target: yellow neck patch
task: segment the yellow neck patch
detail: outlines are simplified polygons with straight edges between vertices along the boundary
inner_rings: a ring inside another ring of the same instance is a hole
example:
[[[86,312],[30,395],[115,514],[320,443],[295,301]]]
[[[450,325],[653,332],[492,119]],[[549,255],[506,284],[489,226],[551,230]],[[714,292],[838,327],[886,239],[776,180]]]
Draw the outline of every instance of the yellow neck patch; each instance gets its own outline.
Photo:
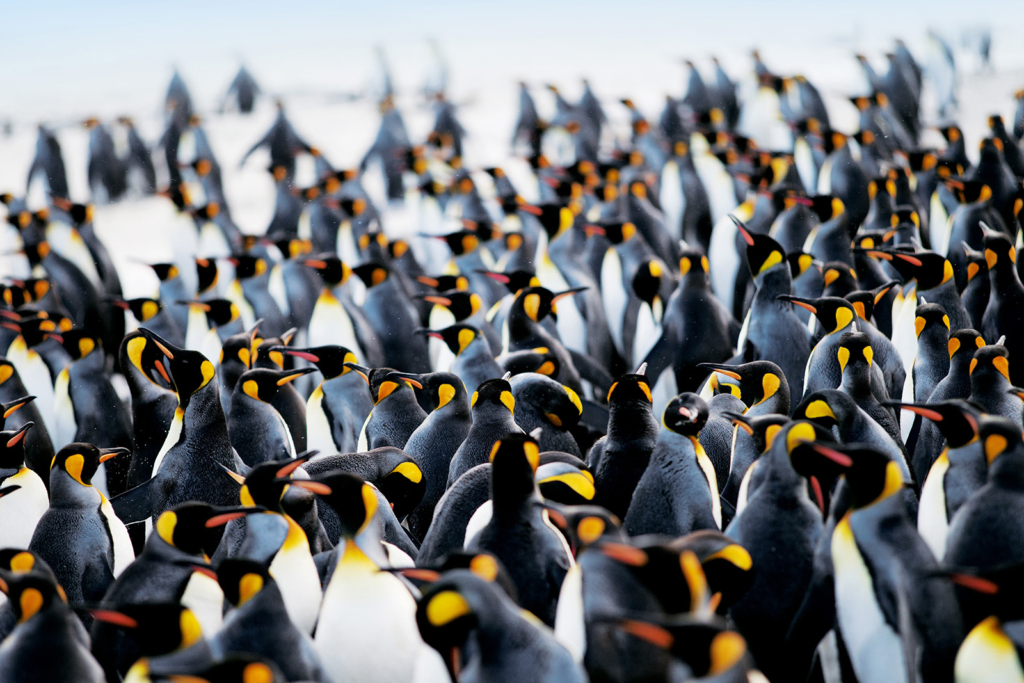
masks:
[[[439,400],[437,408],[438,410],[448,404],[453,399],[456,394],[456,390],[454,386],[450,384],[441,384],[438,389],[438,398]]]
[[[238,605],[241,606],[261,591],[265,582],[260,574],[248,573],[243,576],[239,582],[239,600]]]
[[[441,627],[464,615],[470,614],[472,610],[464,597],[458,592],[449,590],[441,592],[432,597],[427,605],[426,612],[427,619],[432,626]]]
[[[39,590],[35,588],[28,588],[23,591],[19,597],[19,606],[22,613],[18,623],[23,623],[30,619],[37,614],[42,607],[43,603],[43,597]]]

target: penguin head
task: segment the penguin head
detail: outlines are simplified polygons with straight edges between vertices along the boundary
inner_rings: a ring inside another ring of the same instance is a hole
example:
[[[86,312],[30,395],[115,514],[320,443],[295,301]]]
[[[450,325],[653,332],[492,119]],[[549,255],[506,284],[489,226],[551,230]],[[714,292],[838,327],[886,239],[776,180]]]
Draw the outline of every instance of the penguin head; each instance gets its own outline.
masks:
[[[656,596],[664,612],[674,614],[706,611],[710,605],[711,595],[708,589],[707,579],[700,561],[694,551],[689,549],[677,550],[673,546],[656,542],[639,545],[640,537],[627,543],[600,541],[593,546],[591,552],[596,551],[629,569],[633,577]]]
[[[485,411],[489,412],[494,410],[514,412],[515,401],[507,374],[504,378],[487,380],[480,384],[470,399],[470,405],[474,413]]]
[[[810,209],[818,218],[821,224],[840,217],[845,213],[845,205],[841,199],[831,194],[815,195],[810,198]]]
[[[265,510],[261,507],[215,507],[201,502],[185,502],[161,513],[154,526],[154,530],[159,538],[169,545],[188,555],[209,556],[215,552],[221,537],[220,527],[233,520],[250,513]]]
[[[18,548],[5,548],[0,550],[0,571],[16,575],[32,572],[40,572],[54,577],[52,570],[42,558],[32,551]],[[62,590],[58,586],[58,591]]]
[[[153,340],[149,339],[142,331],[135,331],[127,334],[122,342],[119,355],[122,366],[122,372],[126,372],[125,362],[130,363],[135,369],[139,373],[149,381],[163,389],[173,388],[173,383],[165,364],[166,357]],[[0,366],[0,377],[4,369]]]
[[[233,653],[213,663],[207,657],[190,664],[182,664],[175,659],[170,659],[165,663],[159,659],[147,661],[148,676],[153,680],[186,681],[190,683],[284,683],[286,679],[276,664],[272,661],[250,653]]]
[[[769,361],[753,361],[737,365],[727,365],[711,363],[697,364],[701,368],[710,369],[735,381],[738,384],[729,384],[729,391],[738,397],[750,408],[778,395],[784,407],[780,406],[783,412],[788,412],[790,393],[788,382],[780,367]]]
[[[25,405],[35,400],[36,396],[23,396],[23,397],[1,404],[0,405],[0,429],[4,428],[7,419]]]
[[[666,268],[660,259],[651,259],[640,264],[634,276],[631,284],[633,291],[639,299],[650,306],[654,320],[660,324],[664,311],[664,303],[660,295],[661,286],[666,273]]]
[[[991,229],[982,222],[982,227],[984,231],[984,255],[989,271],[1012,278],[1012,272],[1015,271],[1016,251],[1013,243],[1005,233]]]
[[[666,429],[685,436],[696,437],[706,422],[709,414],[707,404],[699,395],[687,392],[679,395],[670,400],[663,413],[662,423]]]
[[[482,298],[474,292],[461,290],[451,290],[437,295],[429,295],[422,297],[425,301],[448,309],[456,320],[460,322],[469,318],[481,310],[484,305]]]
[[[709,591],[712,595],[712,602],[718,599],[717,614],[723,615],[746,594],[753,582],[756,574],[752,558],[748,550],[718,530],[700,530],[670,542],[669,547],[679,552],[690,550],[697,556],[707,579]]]
[[[642,363],[635,374],[628,374],[620,376],[610,387],[607,397],[607,402],[611,405],[617,405],[624,406],[634,404],[645,404],[649,407],[653,402],[648,378],[646,376],[646,363]]]
[[[494,617],[500,617],[502,611],[516,608],[496,585],[466,569],[456,569],[446,573],[438,580],[424,590],[417,606],[416,620],[421,636],[425,643],[440,653],[453,681],[458,679],[462,664],[462,650],[466,645],[471,633],[478,628],[498,627]]]
[[[979,144],[979,165],[997,164],[1002,162],[1003,150],[1003,144],[1001,139],[997,137],[985,137]]]
[[[59,343],[63,340],[56,322],[46,317],[27,317],[12,325],[16,326],[27,347],[31,348],[40,344],[49,339],[53,339]],[[0,324],[6,327],[12,324],[5,320]]]
[[[468,230],[461,230],[443,235],[433,236],[444,241],[454,256],[460,256],[472,253],[478,248],[481,242],[481,236],[474,231]]]
[[[17,573],[0,570],[0,589],[7,597],[19,624],[25,623],[40,613],[46,611],[59,602],[66,605],[67,599],[51,572],[34,568],[30,571]]]
[[[934,329],[945,328],[945,335],[948,336],[950,329],[950,321],[948,316],[943,308],[936,304],[925,303],[918,306],[916,310],[915,327],[917,337],[920,338],[923,332],[927,329]]]
[[[825,289],[822,296],[842,296],[857,289],[857,280],[856,273],[846,262],[828,262],[822,266],[822,276]]]
[[[970,329],[959,330],[950,335],[948,343],[948,348],[951,365],[954,363],[960,363],[962,367],[969,365],[973,359],[977,350],[985,347],[985,341],[977,331]]]
[[[535,475],[540,463],[540,453],[538,444],[534,438],[525,434],[511,434],[495,442],[491,449],[489,457],[491,465],[491,496],[495,506],[500,508],[504,505],[516,505],[536,491]]]
[[[413,388],[422,389],[422,385],[418,381],[390,368],[375,368],[369,372],[367,380],[376,405],[394,394],[406,391],[412,392]],[[354,368],[354,364],[346,363],[346,367]]]
[[[586,505],[592,501],[596,493],[594,478],[583,461],[569,454],[556,451],[551,451],[541,454],[541,464],[538,468],[535,478],[542,497],[547,501],[567,506]]]
[[[450,571],[467,570],[483,580],[498,586],[514,601],[518,601],[518,594],[515,584],[505,567],[498,558],[487,552],[471,552],[460,550],[455,550],[444,557],[440,562],[429,567],[412,569],[398,570],[404,577],[416,581],[421,590],[439,580]]]
[[[582,413],[582,404],[576,392],[545,375],[536,373],[522,373],[514,376],[509,382],[515,401],[542,416],[555,429],[568,431],[576,426]]]
[[[423,275],[415,277],[417,281],[433,289],[438,292],[445,292],[450,290],[467,291],[470,287],[468,278],[464,275],[440,275],[436,277],[431,277]]]
[[[786,255],[786,260],[789,265],[791,277],[794,280],[802,275],[815,265],[814,257],[810,254],[800,251],[795,251]],[[821,266],[819,263],[816,268],[821,272]]]
[[[501,355],[496,359],[502,369],[513,376],[529,373],[533,373],[551,377],[557,377],[561,368],[561,363],[558,357],[547,347],[535,347],[534,349],[517,351]]]
[[[747,230],[743,223],[734,217],[731,217],[746,244],[746,253],[748,265],[751,274],[755,279],[760,275],[781,264],[785,265],[785,251],[779,243],[767,235],[751,233]]]
[[[977,387],[988,386],[994,383],[1005,391],[1012,383],[1010,379],[1009,370],[1008,349],[999,343],[982,347],[976,351],[969,367],[972,389]]]
[[[545,231],[551,242],[561,234],[571,229],[575,222],[576,215],[572,209],[561,202],[544,202],[536,205],[540,210],[538,220]],[[572,185],[567,183],[564,189],[571,190]]]
[[[765,453],[772,445],[775,437],[789,421],[786,416],[774,413],[756,416],[745,415],[729,411],[722,414],[751,436],[759,453]]]
[[[235,266],[235,277],[239,280],[243,280],[261,276],[268,272],[269,268],[268,262],[261,257],[250,254],[236,254],[227,260]]]
[[[917,281],[918,290],[928,290],[950,281],[954,276],[952,265],[946,258],[933,252],[921,251],[912,254],[902,251],[892,251],[891,256],[891,263],[894,267],[906,280],[913,279]]]
[[[945,438],[948,446],[952,448],[960,448],[978,439],[979,422],[983,411],[979,406],[960,399],[925,404],[907,403],[888,401],[882,405],[900,408],[930,420],[935,424]]]
[[[986,415],[981,418],[979,425],[979,436],[988,463],[990,468],[997,459],[1008,453],[1020,454],[1024,449],[1024,444],[1020,425],[1005,417]]]
[[[499,272],[481,270],[482,271],[476,271],[504,285],[509,292],[514,295],[526,287],[540,287],[541,285],[539,280],[534,272],[529,270],[516,270],[503,273]]]
[[[356,363],[357,359],[354,353],[344,346],[336,345],[323,346],[299,349],[282,346],[274,346],[269,348],[270,353],[279,353],[299,358],[314,364],[327,381],[354,371],[344,364]]]
[[[232,367],[238,370],[238,375],[246,369],[255,368],[253,346],[258,333],[258,321],[250,330],[230,336],[223,342],[220,363],[221,368]]]
[[[834,440],[830,431],[820,425],[804,420],[799,420],[784,428],[786,450],[789,452],[789,461],[794,470],[808,481],[811,495],[823,517],[827,516],[829,507],[830,495],[839,476],[844,473],[849,466],[849,459],[817,446],[831,444]]]
[[[479,329],[471,325],[463,323],[458,323],[440,330],[431,330],[423,328],[419,328],[416,332],[443,341],[452,353],[457,356],[464,352],[475,340],[484,338]]]
[[[966,242],[962,242],[961,245],[965,253],[966,259],[966,266],[967,282],[969,283],[980,274],[983,278],[987,278],[988,268],[986,255],[981,251],[974,251]]]
[[[63,198],[54,196],[50,198],[53,206],[65,212],[71,220],[73,227],[78,228],[84,224],[93,222],[94,210],[93,204],[80,204],[71,202]]]
[[[291,475],[319,451],[308,451],[295,458],[264,462],[254,466],[245,477],[225,468],[225,473],[240,485],[239,498],[241,505],[246,508],[260,507],[277,512],[283,512],[281,501],[287,488],[296,481]]]
[[[97,621],[113,625],[123,630],[136,645],[141,657],[154,657],[185,649],[201,641],[203,637],[201,625],[194,613],[187,607],[178,603],[141,603],[120,605],[112,609],[102,608],[90,609],[89,612]]]
[[[850,490],[851,506],[855,509],[865,508],[900,492],[907,485],[903,474],[898,464],[879,451],[866,445],[852,444],[845,445],[831,444],[827,445],[817,444],[813,447],[820,452],[827,452],[837,463],[845,456],[848,465],[844,475]]]
[[[144,298],[136,298],[129,300],[116,299],[112,300],[113,305],[126,311],[130,311],[138,323],[144,323],[148,322],[158,315],[164,309],[161,303],[158,299]]]
[[[849,326],[856,319],[856,313],[851,303],[845,299],[838,297],[823,297],[815,299],[808,299],[787,295],[779,295],[778,300],[788,301],[813,313],[828,334],[833,334]]]
[[[600,235],[605,237],[614,245],[624,244],[630,241],[636,237],[638,232],[635,224],[631,222],[611,221],[602,221],[588,225],[585,229],[588,235]]]
[[[550,520],[566,538],[574,555],[578,556],[589,547],[603,539],[623,542],[627,539],[621,528],[621,520],[603,507],[591,505],[574,505],[572,506],[548,506],[548,515]]]
[[[205,293],[217,284],[219,272],[217,267],[216,260],[211,258],[196,258],[195,261],[198,280],[197,292],[200,296]]]
[[[1002,623],[1021,620],[1024,616],[1024,596],[1021,592],[1024,585],[1024,564],[1014,562],[992,567],[951,567],[935,572],[932,576],[949,578],[958,588],[967,589],[957,593],[966,619],[969,612],[973,611],[978,617],[989,621],[988,617],[994,616]],[[988,636],[997,625],[983,623],[976,627],[978,632]]]
[[[811,421],[827,430],[837,425],[841,433],[845,427],[856,416],[858,408],[853,399],[846,393],[836,390],[821,390],[805,396],[793,413],[793,418]]]
[[[17,473],[25,464],[25,437],[29,429],[34,426],[34,422],[29,421],[17,430],[6,430],[0,431],[0,476],[7,477]],[[29,401],[35,397],[28,397]],[[0,489],[1,495],[4,489]]]
[[[88,487],[92,486],[91,481],[100,464],[118,455],[131,454],[127,448],[99,448],[91,444],[82,442],[76,442],[67,445],[60,449],[52,460],[50,468],[52,478],[54,469],[65,473],[80,485]]]
[[[336,256],[329,254],[320,254],[313,257],[307,258],[301,261],[302,264],[317,271],[323,280],[325,285],[332,288],[346,283],[351,275],[352,271],[349,266]]]
[[[735,667],[743,666],[743,662],[750,659],[745,639],[737,632],[729,629],[726,621],[722,618],[710,620],[706,617],[682,616],[656,623],[637,619],[621,618],[616,620],[617,628],[623,632],[671,653],[673,657],[684,663],[696,678],[711,678],[726,674]]]
[[[63,333],[61,338],[63,347],[75,362],[87,357],[98,349],[99,357],[103,357],[102,346],[102,341],[98,336],[79,328],[74,328]]]
[[[842,372],[846,372],[847,367],[854,368],[863,367],[865,374],[869,371],[873,362],[874,352],[871,346],[870,339],[867,335],[857,332],[847,332],[840,336],[837,357]]]
[[[219,299],[210,299],[203,301],[181,301],[175,302],[179,305],[184,305],[204,311],[206,315],[207,323],[214,328],[220,327],[231,323],[237,320],[241,317],[240,311],[235,303],[227,299],[217,298]]]
[[[239,557],[223,559],[217,568],[217,579],[226,599],[235,607],[240,607],[254,597],[268,585],[274,581],[267,567],[260,563],[250,559]]]
[[[292,485],[310,490],[319,495],[328,503],[338,516],[343,538],[352,539],[369,528],[376,518],[379,502],[374,487],[355,474],[339,471],[335,471],[311,480],[293,479]]]
[[[169,361],[170,372],[178,397],[180,406],[184,409],[188,404],[192,396],[215,380],[216,372],[214,365],[201,352],[178,348],[162,339],[151,331],[145,328],[139,328],[149,340],[153,342]]]
[[[955,176],[951,175],[943,178],[942,184],[951,192],[958,203],[962,205],[984,204],[990,202],[993,196],[991,187],[983,181],[978,179],[968,179],[959,175]]]
[[[155,264],[150,264],[150,268],[154,271],[161,283],[173,280],[180,276],[180,271],[177,265],[170,263],[159,263]]]
[[[284,370],[288,359],[281,349],[286,348],[297,332],[297,328],[291,328],[283,333],[278,337],[262,338],[258,334],[252,337],[252,369],[260,368],[274,370]]]
[[[699,251],[690,249],[688,250],[682,250],[680,256],[679,268],[680,276],[686,279],[687,282],[698,281],[703,281],[707,283],[710,271],[710,264],[707,256]]]
[[[468,397],[465,386],[457,374],[446,372],[435,372],[418,375],[407,375],[408,378],[418,381],[432,411],[438,410],[454,402],[454,405],[468,407]]]

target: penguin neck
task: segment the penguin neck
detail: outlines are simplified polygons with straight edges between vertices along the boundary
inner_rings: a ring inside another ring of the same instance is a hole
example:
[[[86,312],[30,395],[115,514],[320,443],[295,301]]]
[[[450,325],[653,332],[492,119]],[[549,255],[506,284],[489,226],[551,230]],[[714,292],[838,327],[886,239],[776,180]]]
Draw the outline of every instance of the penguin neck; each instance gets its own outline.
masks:
[[[84,486],[73,479],[70,475],[63,471],[55,469],[51,472],[50,483],[50,508],[72,508],[98,506],[101,502],[100,492],[92,486]]]
[[[787,307],[792,311],[792,305],[781,301],[777,301],[776,296],[783,294],[789,295],[792,291],[792,278],[788,264],[783,263],[769,269],[755,278],[755,284],[757,288],[755,295],[755,301],[762,304],[780,305]]]
[[[1002,488],[1017,491],[1024,492],[1024,452],[1018,449],[999,455],[989,466],[988,482]]]
[[[849,394],[858,403],[872,396],[870,385],[870,375],[869,366],[860,362],[854,362],[847,365],[842,374],[842,378],[839,390]]]
[[[220,438],[229,445],[226,419],[219,396],[219,392],[215,383],[212,381],[190,397],[188,404],[184,411],[184,416],[182,424],[181,441],[186,441],[201,438],[203,442],[198,445],[205,451],[211,444],[209,440],[213,438]]]
[[[996,297],[1000,297],[1012,294],[1019,294],[1024,293],[1024,286],[1021,282],[1015,267],[1011,264],[997,263],[996,267],[988,269],[991,295]]]
[[[630,401],[626,403],[614,403],[609,407],[608,438],[629,440],[644,439],[655,440],[658,433],[658,425],[653,416],[650,406],[639,402]]]
[[[991,401],[983,400],[989,397],[999,397],[999,401],[1008,396],[1008,391],[1011,385],[1006,378],[993,368],[980,368],[970,375],[971,394],[969,400],[977,402],[994,412],[995,405],[990,405]]]

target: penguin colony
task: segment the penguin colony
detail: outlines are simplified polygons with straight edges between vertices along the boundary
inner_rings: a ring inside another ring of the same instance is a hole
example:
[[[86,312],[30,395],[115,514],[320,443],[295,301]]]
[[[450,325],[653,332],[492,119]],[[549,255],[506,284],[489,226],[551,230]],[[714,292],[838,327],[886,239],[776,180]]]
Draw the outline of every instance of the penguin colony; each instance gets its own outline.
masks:
[[[713,82],[688,65],[688,90],[651,121],[626,99],[632,136],[616,140],[588,83],[578,104],[551,88],[558,112],[544,121],[524,83],[512,143],[537,200],[527,203],[503,168],[468,169],[461,163],[466,134],[442,88],[430,94],[437,118],[426,141],[411,143],[389,86],[380,101],[381,128],[360,167],[337,170],[295,131],[281,106],[273,126],[252,148],[268,151],[277,204],[265,236],[242,234],[222,193],[222,169],[180,76],[167,91],[165,132],[155,147],[140,139],[131,120],[88,121],[90,204],[71,198],[58,137],[42,126],[28,181],[46,186],[46,206],[5,193],[0,378],[0,680],[75,683],[166,681],[217,683],[471,681],[1022,682],[1024,598],[1024,287],[1017,258],[1024,201],[1024,92],[1010,125],[993,115],[976,164],[969,160],[960,127],[946,120],[944,150],[921,148],[923,70],[899,41],[883,74],[858,57],[871,91],[850,99],[860,114],[856,133],[837,132],[817,88],[801,76],[778,76],[754,53],[754,88],[745,96],[717,63]],[[125,300],[113,259],[94,228],[94,204],[156,193],[177,220],[175,259],[150,265],[160,284],[150,297]],[[412,203],[417,231],[396,236],[363,184],[376,175],[390,203]],[[243,68],[228,91],[241,113],[253,111],[260,87]],[[318,182],[300,186],[296,163],[312,160]],[[955,111],[954,94],[934,84],[943,116]],[[753,130],[790,144],[772,148],[741,132]]]

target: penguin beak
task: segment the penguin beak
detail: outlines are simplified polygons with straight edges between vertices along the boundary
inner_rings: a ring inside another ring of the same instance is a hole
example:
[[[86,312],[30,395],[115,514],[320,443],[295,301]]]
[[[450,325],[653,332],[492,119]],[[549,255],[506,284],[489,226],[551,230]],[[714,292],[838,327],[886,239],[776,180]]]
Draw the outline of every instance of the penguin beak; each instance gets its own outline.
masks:
[[[5,447],[9,448],[13,447],[23,440],[28,430],[33,427],[35,423],[31,421],[24,424],[7,442]]]
[[[88,612],[95,620],[121,627],[134,629],[138,627],[138,621],[122,613],[116,611],[103,609],[87,609]]]
[[[709,369],[738,381],[742,380],[741,375],[730,368],[734,366],[712,363],[700,363],[697,367]]]
[[[276,476],[278,479],[291,476],[293,472],[306,462],[318,454],[319,454],[319,450],[314,449],[305,452],[299,455],[289,463],[278,470]]]
[[[174,303],[177,305],[183,305],[209,312],[212,307],[208,304],[203,302],[197,301],[178,300]]]
[[[407,383],[418,389],[423,390],[423,385],[419,380],[421,376],[416,374],[408,373],[392,372],[394,373],[389,373],[389,376],[397,376]]]
[[[8,418],[19,409],[36,398],[35,396],[27,396],[15,401],[0,406],[4,409],[3,416],[5,420]]]
[[[139,331],[157,346],[158,349],[170,360],[176,359],[171,349],[179,350],[176,347],[160,337],[147,328],[140,328]]]
[[[747,229],[744,223],[734,216],[730,214],[729,217],[734,224],[748,246],[754,246],[754,240],[751,234]]]
[[[130,307],[126,300],[117,298],[113,298],[109,300],[111,304],[123,310],[128,311]]]
[[[429,337],[444,341],[443,335],[438,332],[424,328],[420,328],[414,331],[418,334],[423,334]]]
[[[846,468],[852,467],[853,461],[850,456],[823,445],[814,443],[810,444],[812,449],[817,453],[832,461],[841,467]]]
[[[314,354],[306,351],[295,349],[291,349],[281,346],[275,346],[270,349],[271,352],[277,351],[311,362],[315,363],[319,362],[320,358]]]
[[[321,482],[301,479],[289,479],[280,480],[282,479],[275,480],[279,483],[287,483],[293,486],[307,490],[319,495],[330,495],[333,491],[331,487]]]
[[[130,449],[119,447],[117,448],[112,448],[100,449],[100,453],[99,462],[102,463],[107,461],[119,455],[130,454]]]
[[[434,304],[439,305],[446,307],[450,307],[452,303],[451,299],[444,297],[428,295],[423,297],[423,300]]]
[[[882,404],[888,407],[896,407],[921,416],[936,422],[941,422],[944,418],[941,413],[921,405],[913,404],[909,404],[893,401],[886,401]]]
[[[808,301],[800,298],[788,295],[779,295],[776,300],[786,301],[790,302],[814,314],[817,314],[817,308]]]
[[[344,366],[356,372],[369,384],[368,376],[370,369],[351,362],[345,362]]]
[[[276,382],[278,386],[283,386],[302,376],[309,374],[316,371],[316,368],[306,367],[308,368],[303,368],[284,374]]]
[[[561,299],[589,289],[589,287],[576,287],[554,295],[552,299],[552,305],[558,302],[557,301]]]
[[[240,518],[248,514],[262,512],[267,509],[259,505],[253,507],[221,508],[217,508],[218,513],[210,517],[205,523],[205,527],[209,529],[217,528],[226,524],[232,520]]]

